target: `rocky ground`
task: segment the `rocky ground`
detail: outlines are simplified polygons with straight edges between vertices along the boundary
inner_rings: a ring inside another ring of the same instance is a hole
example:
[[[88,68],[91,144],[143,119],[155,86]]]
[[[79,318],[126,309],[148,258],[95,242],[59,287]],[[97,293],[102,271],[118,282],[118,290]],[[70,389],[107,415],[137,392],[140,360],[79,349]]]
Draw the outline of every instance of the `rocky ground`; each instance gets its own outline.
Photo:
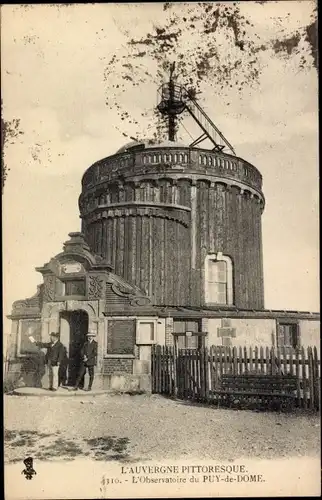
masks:
[[[195,458],[217,460],[234,460],[238,458],[266,458],[311,456],[317,458],[320,454],[320,420],[318,415],[290,414],[220,409],[171,400],[156,395],[148,396],[111,395],[81,398],[25,397],[6,395],[5,400],[5,462],[10,463],[22,461],[28,454],[38,460],[68,460],[83,457],[99,460],[126,461]]]

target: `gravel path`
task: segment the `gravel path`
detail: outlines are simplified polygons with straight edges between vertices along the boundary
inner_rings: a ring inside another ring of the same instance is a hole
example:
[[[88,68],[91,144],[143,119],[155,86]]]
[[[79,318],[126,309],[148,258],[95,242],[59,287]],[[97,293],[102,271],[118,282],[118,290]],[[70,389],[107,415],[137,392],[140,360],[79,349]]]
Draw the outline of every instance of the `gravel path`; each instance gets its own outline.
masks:
[[[57,398],[5,396],[5,462],[22,461],[28,454],[39,460],[67,460],[84,456],[98,460],[115,460],[122,461],[194,458],[217,460],[218,459],[234,460],[238,458],[272,458],[294,456],[320,456],[320,420],[318,415],[262,413],[212,408],[163,398],[155,395],[151,396],[113,396],[108,395],[94,398]]]

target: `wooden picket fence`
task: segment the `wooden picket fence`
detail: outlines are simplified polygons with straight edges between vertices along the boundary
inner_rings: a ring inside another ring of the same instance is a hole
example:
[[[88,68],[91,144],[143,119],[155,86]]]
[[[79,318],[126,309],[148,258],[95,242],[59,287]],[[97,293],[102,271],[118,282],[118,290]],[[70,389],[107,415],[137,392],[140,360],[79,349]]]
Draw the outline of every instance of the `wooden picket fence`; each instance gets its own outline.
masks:
[[[294,349],[290,348],[234,347],[213,346],[209,348],[193,349],[177,349],[176,347],[155,345],[152,349],[151,363],[152,373],[152,392],[176,397],[184,399],[189,399],[212,403],[216,402],[216,391],[220,385],[221,375],[241,375],[245,374],[272,375],[291,375],[297,378],[296,406],[304,409],[321,410],[320,377],[320,363],[317,348],[313,347]]]

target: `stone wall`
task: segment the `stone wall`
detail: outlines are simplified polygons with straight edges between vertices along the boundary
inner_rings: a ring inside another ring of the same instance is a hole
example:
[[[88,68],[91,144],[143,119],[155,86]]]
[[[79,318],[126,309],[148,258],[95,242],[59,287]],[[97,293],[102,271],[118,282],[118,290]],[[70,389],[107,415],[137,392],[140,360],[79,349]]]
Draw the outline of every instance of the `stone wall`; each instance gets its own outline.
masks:
[[[133,368],[133,359],[119,358],[105,358],[103,362],[103,374],[105,374],[109,375],[114,374],[125,373],[132,374]]]
[[[208,345],[255,346],[253,345],[270,346],[277,346],[276,333],[276,318],[238,318],[226,319],[212,318],[208,320]],[[305,347],[310,346],[320,346],[320,322],[309,320],[299,320],[300,345]],[[287,318],[282,321],[287,323]]]
[[[299,324],[300,336],[301,345],[304,347],[312,346],[316,346],[319,351],[320,347],[320,321],[300,320]]]

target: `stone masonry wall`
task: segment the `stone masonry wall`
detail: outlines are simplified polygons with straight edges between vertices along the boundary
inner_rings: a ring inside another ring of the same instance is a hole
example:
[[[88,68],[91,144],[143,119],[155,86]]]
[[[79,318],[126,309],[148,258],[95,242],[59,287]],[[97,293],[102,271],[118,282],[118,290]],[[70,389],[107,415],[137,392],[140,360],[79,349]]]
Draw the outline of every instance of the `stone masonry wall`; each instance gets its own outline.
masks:
[[[112,358],[106,358],[103,362],[103,374],[110,375],[119,374],[123,373],[132,374],[133,370],[133,361],[132,359]]]

